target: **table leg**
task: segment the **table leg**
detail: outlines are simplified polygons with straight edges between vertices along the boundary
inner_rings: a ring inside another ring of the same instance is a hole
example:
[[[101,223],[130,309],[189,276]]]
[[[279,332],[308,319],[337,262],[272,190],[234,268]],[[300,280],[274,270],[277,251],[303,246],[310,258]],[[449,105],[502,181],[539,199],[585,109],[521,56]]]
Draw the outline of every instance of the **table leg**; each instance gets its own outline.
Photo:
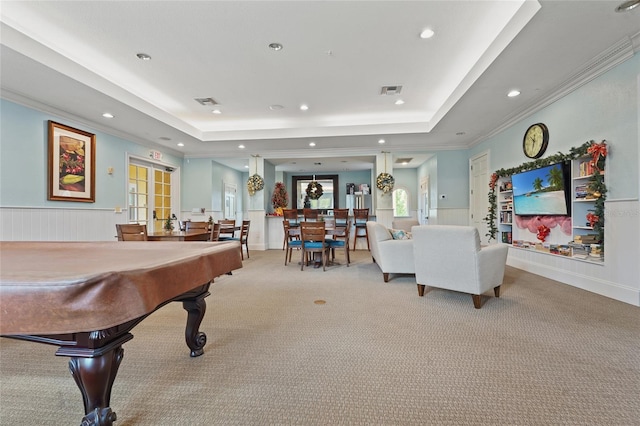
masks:
[[[199,327],[202,321],[206,311],[206,301],[203,299],[211,293],[207,291],[196,295],[198,296],[181,299],[183,303],[183,308],[188,312],[187,323],[185,333],[185,339],[188,346],[191,350],[190,357],[196,357],[201,355],[205,352],[203,349],[207,340],[206,334],[199,331]]]
[[[85,411],[85,415],[81,422],[81,426],[111,426],[117,417],[110,407],[111,390],[124,354],[122,344],[133,337],[128,333],[104,347],[93,351],[93,356],[83,356],[79,353],[74,354],[66,348],[62,351],[71,356],[69,363],[69,369],[76,383],[82,394]],[[58,354],[61,354],[59,349]]]

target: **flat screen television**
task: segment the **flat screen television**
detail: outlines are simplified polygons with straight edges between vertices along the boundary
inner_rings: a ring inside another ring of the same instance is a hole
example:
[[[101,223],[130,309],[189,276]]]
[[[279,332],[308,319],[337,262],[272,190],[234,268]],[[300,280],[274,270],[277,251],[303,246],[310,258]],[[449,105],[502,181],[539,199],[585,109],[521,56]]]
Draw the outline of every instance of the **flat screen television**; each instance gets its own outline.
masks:
[[[513,202],[514,214],[522,216],[553,215],[567,216],[571,214],[570,161],[550,165],[536,169],[518,173],[512,175]]]

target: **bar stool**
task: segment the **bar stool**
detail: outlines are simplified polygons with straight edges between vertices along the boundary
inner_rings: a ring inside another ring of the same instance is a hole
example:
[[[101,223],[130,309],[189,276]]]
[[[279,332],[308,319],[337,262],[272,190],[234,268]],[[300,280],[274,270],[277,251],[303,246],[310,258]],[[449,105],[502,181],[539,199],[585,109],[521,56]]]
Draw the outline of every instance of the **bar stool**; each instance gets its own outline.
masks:
[[[366,238],[368,251],[370,249],[366,224],[369,218],[369,208],[365,209],[353,209],[355,230],[354,235],[354,243],[353,250],[356,250],[357,238]],[[360,234],[362,230],[364,230],[364,234]]]

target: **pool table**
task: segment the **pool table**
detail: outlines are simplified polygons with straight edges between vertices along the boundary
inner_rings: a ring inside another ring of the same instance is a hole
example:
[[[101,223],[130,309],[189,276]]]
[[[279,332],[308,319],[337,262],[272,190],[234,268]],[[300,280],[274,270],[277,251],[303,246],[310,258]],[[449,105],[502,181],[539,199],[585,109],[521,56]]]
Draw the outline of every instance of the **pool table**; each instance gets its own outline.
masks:
[[[117,416],[110,406],[111,389],[124,353],[122,345],[133,338],[130,331],[154,311],[172,301],[180,301],[188,313],[185,338],[192,357],[200,356],[206,343],[206,335],[198,330],[206,310],[205,298],[214,279],[242,267],[240,247],[238,241],[225,242],[0,242],[0,336],[60,346],[55,355],[70,357],[69,366],[72,375],[83,396],[85,412],[80,425],[112,425]]]

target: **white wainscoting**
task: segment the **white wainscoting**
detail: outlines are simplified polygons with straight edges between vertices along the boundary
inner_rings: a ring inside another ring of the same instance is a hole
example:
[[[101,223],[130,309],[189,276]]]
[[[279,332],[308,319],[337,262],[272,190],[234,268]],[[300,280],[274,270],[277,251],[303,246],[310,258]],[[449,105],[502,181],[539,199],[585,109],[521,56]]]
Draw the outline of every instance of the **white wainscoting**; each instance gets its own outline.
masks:
[[[1,207],[0,212],[0,240],[5,241],[113,241],[117,240],[115,225],[119,223],[126,223],[126,212],[115,213],[113,209],[84,209],[29,207]]]
[[[507,263],[509,265],[592,292],[640,307],[640,275],[638,238],[640,233],[638,200],[614,200],[605,202],[605,260],[603,264],[594,264],[561,256],[514,248],[510,248]]]

